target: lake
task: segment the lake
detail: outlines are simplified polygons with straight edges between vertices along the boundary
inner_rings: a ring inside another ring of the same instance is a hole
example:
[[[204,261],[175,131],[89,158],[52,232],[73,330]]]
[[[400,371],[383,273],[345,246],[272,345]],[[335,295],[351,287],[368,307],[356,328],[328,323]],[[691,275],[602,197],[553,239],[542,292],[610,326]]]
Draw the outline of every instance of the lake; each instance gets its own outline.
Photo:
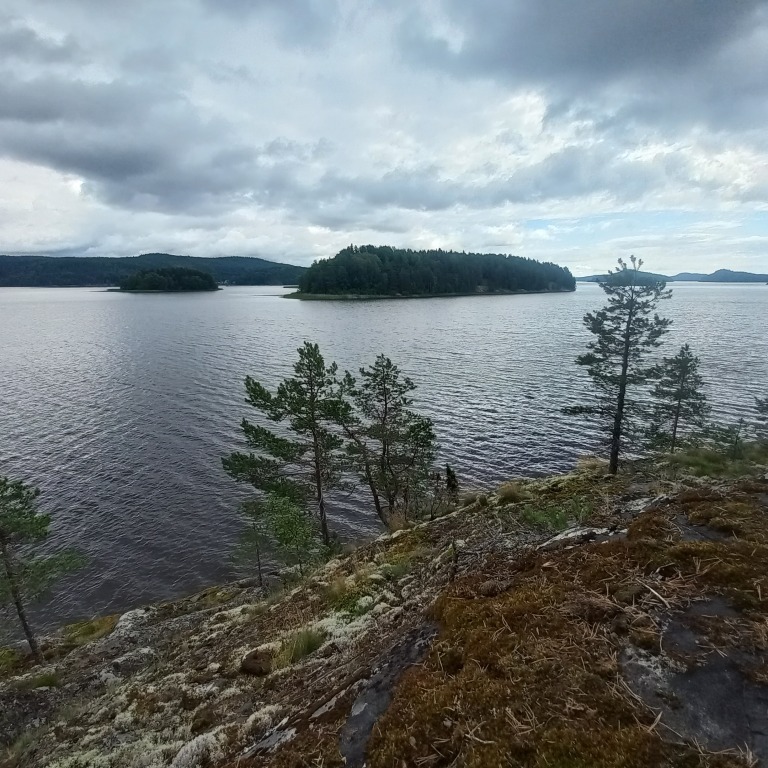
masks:
[[[215,293],[168,295],[110,293],[97,289],[0,288],[0,472],[41,486],[41,508],[54,513],[50,548],[77,547],[88,556],[88,567],[58,585],[53,595],[34,609],[33,618],[40,627],[178,596],[238,575],[228,560],[242,526],[236,508],[246,493],[222,471],[220,457],[242,446],[238,424],[251,410],[244,402],[243,379],[247,373],[271,387],[288,373],[303,340],[318,341],[325,357],[352,371],[385,352],[417,383],[417,407],[434,419],[444,461],[452,463],[464,487],[490,487],[510,477],[569,470],[579,455],[596,451],[600,439],[581,419],[561,415],[560,408],[580,402],[589,384],[574,362],[588,336],[580,320],[586,311],[602,306],[604,294],[596,284],[579,284],[576,293],[361,302],[304,302],[281,299],[284,288],[235,286]],[[768,396],[768,287],[761,285],[673,284],[674,296],[660,310],[675,321],[662,352],[672,354],[686,341],[700,357],[716,414],[731,421],[749,412],[755,395]],[[379,533],[375,517],[358,496],[332,499],[328,506],[330,523],[345,539],[359,539]]]

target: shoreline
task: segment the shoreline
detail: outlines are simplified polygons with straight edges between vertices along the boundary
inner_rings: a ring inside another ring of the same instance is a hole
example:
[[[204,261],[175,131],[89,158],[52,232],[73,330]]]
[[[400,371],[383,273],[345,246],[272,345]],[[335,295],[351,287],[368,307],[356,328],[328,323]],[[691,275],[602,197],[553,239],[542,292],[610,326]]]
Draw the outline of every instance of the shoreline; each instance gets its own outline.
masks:
[[[308,301],[377,301],[395,299],[423,299],[469,297],[489,297],[498,296],[555,294],[564,293],[575,293],[576,287],[572,290],[563,289],[555,290],[529,291],[527,290],[507,291],[467,292],[428,294],[317,294],[303,293],[299,291],[284,295],[280,298]]]

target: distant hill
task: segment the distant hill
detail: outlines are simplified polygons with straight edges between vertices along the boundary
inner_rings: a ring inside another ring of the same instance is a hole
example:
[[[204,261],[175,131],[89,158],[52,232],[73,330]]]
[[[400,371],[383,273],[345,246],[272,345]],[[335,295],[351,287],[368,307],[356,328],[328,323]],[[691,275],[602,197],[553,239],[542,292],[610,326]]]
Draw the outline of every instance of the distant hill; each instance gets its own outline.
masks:
[[[203,258],[161,253],[148,253],[133,257],[114,258],[104,257],[74,257],[18,256],[0,255],[0,287],[15,287],[118,286],[122,280],[139,271],[163,268],[180,267],[199,270],[210,273],[217,282],[241,285],[272,285],[297,284],[307,268],[250,257],[235,257]]]
[[[709,274],[684,272],[671,276],[645,272],[639,273],[648,278],[669,282],[721,282],[764,283],[768,282],[768,274],[732,271],[727,269],[721,269]],[[598,282],[605,279],[607,275],[591,275],[576,278],[577,282]]]

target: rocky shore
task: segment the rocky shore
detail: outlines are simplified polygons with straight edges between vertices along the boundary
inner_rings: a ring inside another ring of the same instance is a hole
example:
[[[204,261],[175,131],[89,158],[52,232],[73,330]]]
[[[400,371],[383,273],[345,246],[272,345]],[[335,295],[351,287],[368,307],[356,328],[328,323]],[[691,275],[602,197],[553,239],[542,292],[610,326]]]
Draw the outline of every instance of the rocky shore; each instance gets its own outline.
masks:
[[[9,650],[0,651],[0,768],[192,768],[299,767],[506,766],[582,768],[672,766],[768,766],[768,483],[765,466],[733,479],[696,478],[675,467],[643,466],[617,477],[605,476],[603,466],[594,463],[565,476],[512,482],[492,493],[470,496],[451,514],[386,536],[328,563],[297,584],[268,590],[236,584],[210,589],[192,597],[70,627],[47,642],[44,668]]]

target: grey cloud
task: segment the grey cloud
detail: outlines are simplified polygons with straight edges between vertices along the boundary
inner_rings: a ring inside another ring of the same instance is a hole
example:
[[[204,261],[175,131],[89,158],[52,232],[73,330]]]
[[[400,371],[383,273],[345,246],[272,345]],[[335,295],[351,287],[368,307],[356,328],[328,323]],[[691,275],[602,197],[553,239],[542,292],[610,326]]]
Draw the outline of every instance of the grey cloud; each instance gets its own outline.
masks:
[[[601,113],[607,100],[622,120],[664,121],[678,117],[734,125],[740,118],[745,125],[764,116],[768,92],[768,3],[764,0],[721,2],[714,0],[586,0],[576,3],[559,0],[479,0],[469,3],[458,0],[443,0],[441,7],[462,42],[457,46],[429,32],[430,24],[413,18],[401,29],[400,44],[410,61],[448,71],[458,78],[487,77],[516,87],[530,85],[546,88],[558,111],[565,112],[587,98]]]
[[[10,120],[25,123],[41,123],[58,122],[99,125],[121,124],[129,120],[141,120],[143,114],[161,104],[172,104],[179,99],[172,93],[161,93],[156,90],[114,82],[95,83],[49,76],[24,80],[7,75],[0,80],[0,120]]]
[[[359,200],[371,207],[390,206],[417,211],[440,211],[456,206],[480,209],[496,207],[509,203],[533,203],[554,200],[566,200],[588,195],[602,195],[624,201],[637,199],[664,180],[666,173],[663,163],[634,161],[623,157],[613,148],[599,145],[594,147],[570,146],[550,155],[539,162],[523,167],[509,174],[478,182],[441,177],[439,166],[429,165],[414,169],[397,169],[377,178],[369,176],[347,177],[334,173],[326,173],[319,186],[320,198],[326,200],[340,199]]]
[[[13,22],[0,17],[0,21],[3,25],[0,29],[0,61],[16,60],[28,63],[60,63],[78,61],[82,56],[82,51],[70,35],[60,41],[42,36],[32,29],[21,22]]]

